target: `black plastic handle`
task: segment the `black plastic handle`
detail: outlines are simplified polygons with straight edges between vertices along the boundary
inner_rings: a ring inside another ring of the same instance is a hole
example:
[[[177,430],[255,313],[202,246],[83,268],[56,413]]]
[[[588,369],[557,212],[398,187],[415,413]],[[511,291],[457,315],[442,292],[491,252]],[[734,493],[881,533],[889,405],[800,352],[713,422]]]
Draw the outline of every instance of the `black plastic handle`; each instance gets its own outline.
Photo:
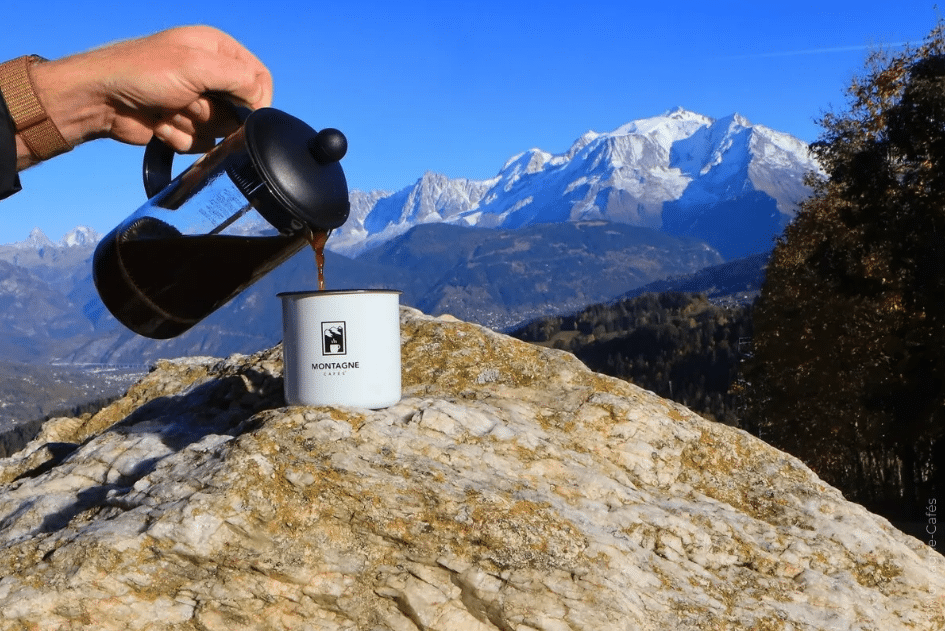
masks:
[[[173,148],[160,140],[157,136],[153,136],[146,146],[143,161],[142,174],[145,193],[149,199],[156,195],[169,185],[173,178],[172,173],[172,168],[175,152]],[[241,126],[251,112],[249,108],[234,104],[222,98],[214,98],[215,104],[224,104],[231,107]]]

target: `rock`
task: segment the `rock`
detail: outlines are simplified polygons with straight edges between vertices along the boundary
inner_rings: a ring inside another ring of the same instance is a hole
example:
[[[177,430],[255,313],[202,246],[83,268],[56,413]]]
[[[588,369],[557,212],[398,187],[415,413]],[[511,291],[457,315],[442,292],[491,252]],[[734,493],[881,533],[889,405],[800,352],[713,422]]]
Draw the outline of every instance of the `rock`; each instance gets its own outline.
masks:
[[[123,398],[89,419],[56,419],[21,452],[0,463],[0,629],[228,629],[489,631],[777,629],[937,630],[945,624],[945,558],[844,498],[795,459],[736,429],[704,420],[687,409],[621,381],[590,372],[570,354],[529,345],[474,325],[402,310],[405,397],[387,410],[284,407],[279,347],[250,356],[161,363]]]

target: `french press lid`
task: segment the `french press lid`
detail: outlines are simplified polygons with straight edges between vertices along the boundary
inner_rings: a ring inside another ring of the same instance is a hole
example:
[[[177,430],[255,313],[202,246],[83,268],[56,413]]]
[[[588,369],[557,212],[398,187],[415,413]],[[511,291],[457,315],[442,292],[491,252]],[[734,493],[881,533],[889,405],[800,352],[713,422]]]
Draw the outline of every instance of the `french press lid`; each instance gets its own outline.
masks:
[[[262,108],[251,112],[243,108],[240,112],[245,149],[227,157],[226,171],[240,190],[264,218],[283,234],[292,235],[306,228],[328,230],[340,227],[347,220],[350,210],[346,178],[339,162],[347,152],[347,140],[339,130],[327,128],[317,132],[305,122],[274,108]],[[155,137],[146,148],[143,169],[145,191],[149,198],[155,196],[170,183],[174,150]]]
[[[281,232],[291,234],[302,228],[298,221],[309,227],[330,230],[341,226],[347,219],[350,209],[347,183],[340,162],[347,150],[347,140],[339,130],[327,128],[317,132],[305,122],[274,108],[263,108],[250,113],[243,124],[246,147],[257,177],[251,178],[264,185],[244,192],[260,213]],[[293,216],[286,218],[285,211]]]

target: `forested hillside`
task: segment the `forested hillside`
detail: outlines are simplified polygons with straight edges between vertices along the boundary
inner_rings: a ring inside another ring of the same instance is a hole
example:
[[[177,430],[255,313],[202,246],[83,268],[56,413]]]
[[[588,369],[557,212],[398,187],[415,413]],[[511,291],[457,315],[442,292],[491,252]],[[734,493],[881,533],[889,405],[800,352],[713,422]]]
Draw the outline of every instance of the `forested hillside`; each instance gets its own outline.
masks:
[[[519,339],[572,352],[593,370],[621,378],[685,405],[709,418],[732,425],[738,425],[738,368],[749,347],[752,332],[749,306],[719,306],[709,301],[704,294],[669,292],[658,294],[649,294],[611,304],[593,305],[574,315],[536,319],[510,334]]]

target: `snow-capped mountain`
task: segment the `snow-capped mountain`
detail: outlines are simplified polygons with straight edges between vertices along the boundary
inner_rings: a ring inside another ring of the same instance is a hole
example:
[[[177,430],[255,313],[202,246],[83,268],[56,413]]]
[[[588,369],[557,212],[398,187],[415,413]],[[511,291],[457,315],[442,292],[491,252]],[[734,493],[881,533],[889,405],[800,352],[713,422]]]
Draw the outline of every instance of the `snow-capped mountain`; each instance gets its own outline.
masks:
[[[809,154],[807,144],[787,134],[754,124],[737,114],[716,120],[679,108],[659,116],[633,121],[609,133],[586,132],[562,155],[533,149],[511,158],[491,180],[452,179],[428,172],[413,185],[395,193],[351,191],[352,212],[347,224],[333,234],[328,247],[350,257],[377,246],[421,223],[446,222],[469,226],[515,228],[533,224],[601,219],[704,239],[729,258],[771,249],[772,240],[795,215],[799,203],[810,193],[802,180],[809,171],[820,172],[820,167]]]
[[[63,237],[58,243],[53,243],[39,227],[33,229],[25,240],[0,247],[10,248],[22,250],[37,250],[46,247],[86,247],[96,245],[101,236],[92,228],[85,226],[77,226]]]
[[[21,250],[36,250],[41,248],[54,246],[54,244],[39,227],[33,229],[25,240],[10,244],[9,247]]]
[[[395,193],[377,191],[366,193],[355,189],[350,192],[351,213],[345,225],[332,233],[327,249],[350,256],[355,256],[406,232],[414,226],[429,223],[452,222],[476,206],[496,180],[477,181],[465,179],[451,179],[443,175],[427,172],[413,185]],[[464,225],[476,225],[467,220]]]
[[[30,273],[54,285],[68,287],[77,268],[90,254],[100,238],[99,234],[89,227],[79,226],[68,233],[57,243],[52,242],[39,228],[34,228],[25,240],[7,245],[0,245],[0,261],[30,269]]]
[[[59,243],[59,247],[88,247],[96,245],[102,236],[92,228],[85,226],[78,226],[63,237]]]

